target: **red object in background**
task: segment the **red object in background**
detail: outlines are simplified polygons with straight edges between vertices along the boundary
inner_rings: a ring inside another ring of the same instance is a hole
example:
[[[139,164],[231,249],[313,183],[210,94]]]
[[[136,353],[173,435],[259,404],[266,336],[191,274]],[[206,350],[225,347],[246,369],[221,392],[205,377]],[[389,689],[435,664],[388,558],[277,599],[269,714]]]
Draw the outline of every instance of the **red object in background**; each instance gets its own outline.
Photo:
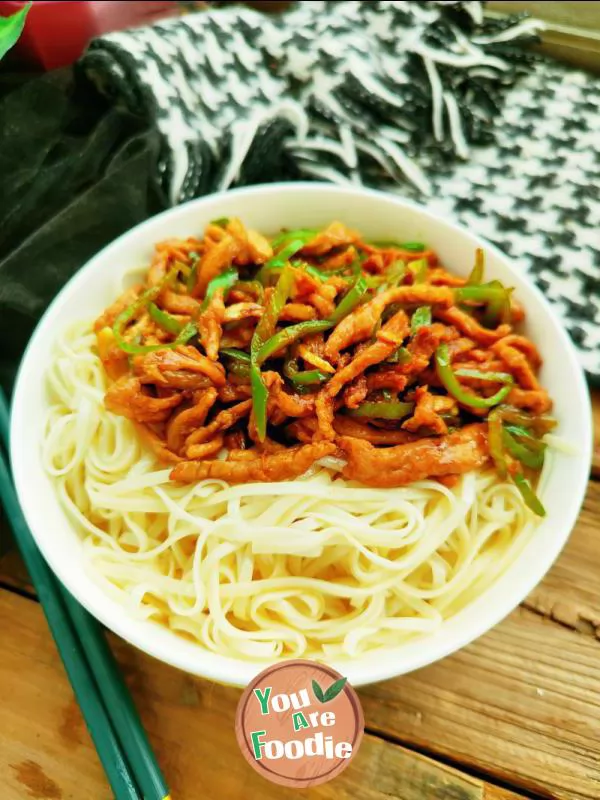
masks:
[[[30,8],[22,35],[17,44],[6,56],[11,62],[36,66],[47,70],[70,64],[80,57],[91,38],[111,31],[148,24],[163,18],[181,13],[181,4],[172,0],[141,1],[133,0],[125,1],[109,0],[84,1],[76,0],[35,0]],[[0,0],[0,16],[12,15],[27,3],[8,0]]]

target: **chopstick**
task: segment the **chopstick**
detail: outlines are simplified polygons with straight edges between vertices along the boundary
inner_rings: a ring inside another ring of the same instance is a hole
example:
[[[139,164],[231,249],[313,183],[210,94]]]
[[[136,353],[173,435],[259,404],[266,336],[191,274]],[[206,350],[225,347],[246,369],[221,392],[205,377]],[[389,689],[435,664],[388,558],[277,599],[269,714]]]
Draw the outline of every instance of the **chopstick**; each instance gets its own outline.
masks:
[[[95,746],[117,800],[170,800],[166,783],[155,758],[135,706],[99,624],[72,596],[50,570],[40,553],[22,514],[5,459],[0,450],[0,497],[27,568],[36,590]],[[9,411],[4,395],[0,389],[0,437],[8,454],[9,432]]]
[[[62,592],[71,618],[92,669],[111,720],[123,745],[125,753],[144,798],[148,800],[170,800],[166,782],[158,765],[131,696],[124,682],[117,664],[99,624],[72,596],[65,587],[61,585]]]

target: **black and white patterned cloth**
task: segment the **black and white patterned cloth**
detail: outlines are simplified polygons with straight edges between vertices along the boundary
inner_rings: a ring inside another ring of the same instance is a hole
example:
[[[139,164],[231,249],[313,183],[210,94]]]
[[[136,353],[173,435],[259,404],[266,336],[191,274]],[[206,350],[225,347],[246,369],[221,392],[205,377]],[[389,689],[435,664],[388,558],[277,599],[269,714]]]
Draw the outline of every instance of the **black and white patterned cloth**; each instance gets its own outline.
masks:
[[[139,29],[114,33],[93,41],[79,66],[109,97],[152,121],[161,133],[162,149],[155,173],[167,205],[231,186],[296,178],[375,186],[416,199],[436,211],[455,218],[498,245],[527,271],[558,310],[577,347],[590,378],[600,380],[600,86],[590,75],[535,57],[521,46],[536,35],[537,22],[519,15],[500,22],[484,19],[480,2],[302,2],[281,16],[266,16],[246,8],[215,9]]]

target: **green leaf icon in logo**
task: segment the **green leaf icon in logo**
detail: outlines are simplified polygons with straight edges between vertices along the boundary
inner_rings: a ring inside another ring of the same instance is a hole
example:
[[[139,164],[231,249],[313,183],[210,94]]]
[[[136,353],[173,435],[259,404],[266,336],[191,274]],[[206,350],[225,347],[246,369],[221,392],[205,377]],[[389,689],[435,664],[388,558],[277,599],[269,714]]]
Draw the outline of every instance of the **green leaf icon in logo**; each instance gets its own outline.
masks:
[[[341,693],[347,681],[347,677],[342,677],[334,682],[326,691],[324,697],[324,702],[328,702],[334,699],[337,695]]]
[[[331,684],[328,689],[324,692],[315,679],[312,682],[312,687],[316,698],[322,703],[326,703],[332,700],[340,694],[344,687],[347,681],[347,677],[342,677]]]
[[[322,703],[326,702],[325,701],[323,692],[317,681],[313,679],[312,682],[312,688],[316,698]]]

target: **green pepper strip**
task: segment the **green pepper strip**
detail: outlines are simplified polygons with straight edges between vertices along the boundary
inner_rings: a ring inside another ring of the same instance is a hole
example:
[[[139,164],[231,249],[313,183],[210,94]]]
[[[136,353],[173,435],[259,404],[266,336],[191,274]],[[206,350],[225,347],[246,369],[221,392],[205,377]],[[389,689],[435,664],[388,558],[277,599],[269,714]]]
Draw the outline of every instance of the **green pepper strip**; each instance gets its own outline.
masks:
[[[265,263],[264,267],[269,268],[280,266],[283,267],[296,252],[301,249],[305,242],[301,239],[296,238],[289,242],[270,259]]]
[[[210,224],[213,225],[223,228],[227,226],[229,222],[229,218],[227,217],[223,217],[211,221]]]
[[[524,440],[524,443],[529,450],[533,450],[535,452],[544,452],[547,446],[544,442],[532,436],[530,432],[521,426],[508,424],[509,425],[505,425],[505,429],[514,436]]]
[[[300,371],[298,368],[298,363],[297,359],[286,359],[283,370],[287,378],[296,386],[303,386],[323,383],[333,376],[318,370]]]
[[[270,338],[260,349],[256,356],[256,363],[260,365],[275,353],[280,350],[288,346],[303,336],[310,334],[324,331],[332,326],[331,320],[310,320],[302,322],[289,326]]]
[[[466,369],[456,369],[454,373],[457,377],[473,378],[483,381],[506,384],[513,384],[514,380],[512,375],[508,373],[492,371],[485,371],[474,369]]]
[[[293,384],[297,386],[311,385],[323,383],[332,377],[332,376],[319,370],[308,370],[310,371],[299,372],[290,379]]]
[[[508,474],[508,465],[504,449],[503,442],[502,409],[497,408],[491,411],[488,417],[488,443],[490,454],[494,462],[497,472],[501,478],[506,478]]]
[[[254,361],[258,352],[272,335],[275,329],[278,319],[290,293],[294,282],[294,276],[292,270],[288,268],[284,268],[273,293],[263,315],[260,319],[258,324],[255,330],[251,344],[251,359]]]
[[[304,243],[302,239],[294,239],[284,247],[268,261],[266,262],[265,267],[285,266],[287,262],[297,251],[301,249]]]
[[[274,354],[288,346],[302,337],[313,333],[322,332],[334,326],[357,306],[367,291],[367,286],[364,277],[359,275],[353,285],[328,319],[324,320],[310,320],[289,326],[271,337],[254,352],[254,363],[257,369],[266,360]],[[306,379],[300,381],[306,383],[317,376],[313,375]],[[317,370],[312,372],[322,374]],[[320,376],[318,382],[322,382]]]
[[[304,243],[301,239],[295,239],[283,248],[263,265],[256,275],[256,279],[264,285],[270,274],[273,270],[282,268],[287,264],[289,260],[297,251],[301,249]]]
[[[421,306],[415,310],[412,316],[411,323],[411,331],[413,334],[420,328],[431,324],[432,318],[431,308],[428,306]]]
[[[250,374],[250,354],[236,348],[222,348],[219,353],[231,359],[231,362],[229,366],[229,371],[239,376],[246,377]]]
[[[543,466],[544,460],[544,451],[532,451],[525,445],[517,441],[509,431],[504,428],[502,434],[503,444],[508,453],[517,459],[526,466],[538,470]]]
[[[402,261],[394,261],[388,268],[385,273],[385,283],[391,288],[397,286],[405,276],[407,268],[405,263]]]
[[[249,365],[251,362],[251,358],[249,354],[244,351],[240,350],[236,348],[221,348],[219,352],[228,357],[244,363]]]
[[[315,229],[296,229],[298,230],[287,231],[283,231],[274,238],[271,243],[272,248],[275,249],[289,240],[294,239],[302,240],[302,244],[306,244],[311,239],[318,235],[319,231]]]
[[[294,276],[292,270],[286,266],[280,276],[277,284],[263,315],[260,319],[253,335],[250,350],[251,365],[250,370],[254,416],[257,430],[260,441],[264,441],[266,434],[266,418],[268,391],[261,375],[258,359],[258,355],[263,347],[273,335],[278,319],[292,289],[294,281]]]
[[[311,264],[298,260],[291,261],[292,266],[305,270],[312,277],[322,282],[326,281],[333,276],[340,276],[348,280],[353,277],[357,277],[361,272],[361,261],[356,259],[350,264],[336,269],[326,270],[321,270]]]
[[[165,331],[174,335],[180,334],[184,327],[183,323],[176,319],[177,318],[161,309],[152,302],[148,306],[148,311],[151,318]]]
[[[512,477],[527,506],[537,515],[542,517],[546,515],[546,510],[534,491],[528,479],[522,473],[517,473]]]
[[[362,273],[362,264],[364,260],[359,257],[353,261],[350,265],[334,270],[327,271],[331,274],[339,275],[348,279],[353,278],[357,280]]]
[[[468,301],[486,303],[486,309],[483,322],[487,327],[495,327],[501,322],[510,322],[511,314],[510,296],[513,289],[506,289],[499,280],[495,280],[484,284],[468,285],[455,289],[455,301],[460,302]]]
[[[177,338],[174,344],[175,346],[187,343],[191,338],[197,334],[197,328],[195,322],[189,321],[183,329]]]
[[[385,289],[385,274],[377,275],[372,275],[370,274],[365,276],[367,281],[367,285],[369,289],[375,289],[378,293]]]
[[[492,281],[490,285],[497,289],[501,288],[505,290],[503,295],[499,290],[497,297],[490,300],[487,306],[483,319],[483,324],[490,328],[495,327],[500,323],[510,323],[512,315],[510,298],[513,288],[505,289],[499,281]]]
[[[509,406],[503,406],[500,410],[502,415],[502,420],[511,424],[521,426],[527,429],[532,429],[537,436],[541,436],[553,430],[557,426],[557,421],[553,418],[545,415],[533,416],[519,409]]]
[[[394,261],[384,273],[377,275],[367,275],[366,278],[369,288],[379,287],[386,288],[392,288],[400,284],[406,273],[407,267],[403,261]]]
[[[200,307],[200,313],[204,312],[213,296],[217,290],[222,289],[225,295],[231,289],[238,279],[237,271],[230,269],[217,276],[209,282],[204,299]],[[190,321],[181,330],[175,342],[165,345],[151,345],[149,349],[136,350],[135,352],[149,352],[166,347],[171,348],[189,341],[197,332],[197,327],[195,321]],[[125,352],[133,352],[130,349]]]
[[[506,299],[507,291],[499,281],[493,281],[487,284],[467,285],[455,289],[454,294],[456,302],[469,301],[487,303],[494,301]]]
[[[379,240],[370,242],[374,246],[383,249],[390,249],[392,248],[405,250],[411,252],[421,252],[426,250],[427,248],[425,244],[421,242],[409,242],[399,243],[393,240]]]
[[[397,402],[375,401],[363,403],[356,408],[347,410],[347,414],[354,417],[365,417],[392,420],[399,420],[409,415],[414,408],[414,403],[402,402]]]
[[[409,264],[409,270],[414,274],[414,283],[423,283],[426,279],[428,268],[428,263],[427,259],[421,259],[419,260],[411,261]]]
[[[186,289],[190,294],[196,285],[197,279],[197,267],[200,257],[195,251],[191,251],[188,255],[191,261],[191,268],[186,280]]]
[[[256,353],[256,362],[258,366],[275,353],[296,341],[303,336],[324,331],[334,326],[355,308],[367,291],[366,283],[363,276],[359,276],[345,296],[328,319],[322,320],[310,320],[289,326],[267,340]]]
[[[292,262],[292,266],[303,269],[312,277],[321,282],[326,282],[331,277],[335,275],[340,275],[347,271],[348,267],[344,267],[336,270],[321,270],[310,264],[299,261]]]
[[[497,393],[490,397],[484,398],[471,393],[465,390],[454,373],[451,366],[448,346],[444,343],[437,348],[435,355],[438,376],[449,393],[461,404],[474,408],[489,408],[498,404],[504,399],[511,389],[510,385],[503,386]]]
[[[358,274],[352,286],[338,305],[329,319],[332,325],[336,325],[353,310],[361,301],[368,290],[367,282],[363,274]]]
[[[523,435],[529,441],[535,441],[528,431],[520,426],[509,426],[503,428],[503,419],[513,416],[528,416],[509,407],[500,407],[492,410],[488,416],[488,443],[490,452],[500,477],[506,478],[508,474],[508,453],[523,463],[533,468],[539,468],[543,465],[544,452],[520,445],[515,439],[513,435]],[[512,477],[526,504],[533,512],[540,516],[545,516],[545,509],[527,479],[520,471],[512,472]],[[537,418],[528,418],[530,423]],[[537,441],[536,444],[544,444]]]
[[[325,272],[320,270],[313,266],[309,264],[305,264],[301,262],[293,262],[293,266],[304,269],[310,276],[314,278],[320,282],[325,282],[330,276]]]
[[[205,297],[200,307],[199,313],[203,313],[217,290],[222,289],[225,298],[230,289],[234,286],[238,279],[237,271],[233,269],[229,269],[212,279],[207,286]],[[181,332],[177,340],[177,344],[184,344],[197,333],[197,326],[195,321],[190,321]]]
[[[400,346],[386,361],[387,363],[398,364],[405,364],[409,363],[412,359],[411,353],[406,347]]]
[[[132,354],[142,354],[157,351],[163,349],[170,349],[182,343],[181,338],[188,325],[174,342],[154,345],[142,345],[132,342],[128,342],[124,337],[125,328],[138,312],[145,308],[158,297],[165,287],[171,284],[176,278],[179,271],[179,266],[175,264],[160,283],[146,290],[129,306],[118,315],[113,325],[113,332],[117,345],[125,352]]]
[[[229,372],[239,377],[246,378],[250,377],[250,366],[245,364],[241,362],[232,361],[229,366]]]
[[[477,248],[475,252],[475,264],[467,280],[466,285],[480,285],[484,276],[484,252],[481,248]]]
[[[212,298],[218,290],[223,290],[224,299],[229,290],[238,282],[238,272],[234,269],[228,269],[211,280],[208,284],[203,302],[200,309],[200,313],[204,312],[208,306]]]

